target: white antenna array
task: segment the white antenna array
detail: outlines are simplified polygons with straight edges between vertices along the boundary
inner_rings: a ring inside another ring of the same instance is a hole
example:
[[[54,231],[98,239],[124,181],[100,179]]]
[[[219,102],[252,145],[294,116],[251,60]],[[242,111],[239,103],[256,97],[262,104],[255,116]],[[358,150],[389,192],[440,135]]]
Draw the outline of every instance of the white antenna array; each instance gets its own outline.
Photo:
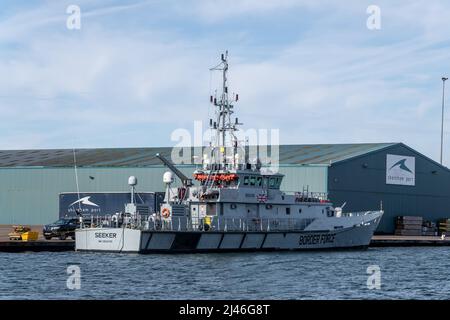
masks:
[[[218,160],[219,164],[227,165],[227,158],[225,154],[227,146],[232,148],[232,156],[228,157],[234,166],[237,165],[236,161],[237,145],[238,141],[234,132],[238,130],[236,126],[241,125],[236,117],[233,122],[230,117],[234,112],[232,102],[238,102],[238,94],[234,95],[232,101],[229,100],[227,77],[228,67],[228,50],[226,53],[221,55],[221,62],[209,71],[222,71],[222,92],[220,97],[210,95],[210,101],[216,108],[216,121],[210,120],[210,128],[216,131],[216,140],[212,150],[214,150],[213,155],[215,162]]]

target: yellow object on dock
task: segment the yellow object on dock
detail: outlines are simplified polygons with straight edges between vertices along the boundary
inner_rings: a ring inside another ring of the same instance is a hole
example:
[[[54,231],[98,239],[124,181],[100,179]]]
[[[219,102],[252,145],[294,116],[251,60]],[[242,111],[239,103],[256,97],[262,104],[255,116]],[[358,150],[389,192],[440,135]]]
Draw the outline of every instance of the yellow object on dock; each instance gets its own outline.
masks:
[[[13,232],[9,233],[8,235],[11,241],[12,240],[33,241],[34,241],[38,240],[39,234],[38,232],[32,231],[29,227],[19,226],[13,226]]]
[[[23,233],[21,236],[22,241],[36,241],[38,239],[39,233],[37,232],[31,231],[30,231]]]

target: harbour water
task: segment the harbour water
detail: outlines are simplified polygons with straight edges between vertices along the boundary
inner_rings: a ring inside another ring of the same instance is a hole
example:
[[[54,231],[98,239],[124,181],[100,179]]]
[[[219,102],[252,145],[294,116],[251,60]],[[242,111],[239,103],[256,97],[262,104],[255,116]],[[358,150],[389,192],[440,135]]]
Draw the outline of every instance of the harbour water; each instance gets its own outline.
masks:
[[[59,253],[0,253],[0,299],[446,299],[450,298],[450,247],[410,247],[406,248],[372,248],[360,251],[247,253],[241,254],[200,254],[152,255],[63,252]],[[380,270],[380,289],[368,289],[367,282],[369,275],[366,269],[371,266],[378,266]],[[80,267],[80,289],[68,289],[67,284],[69,266]]]

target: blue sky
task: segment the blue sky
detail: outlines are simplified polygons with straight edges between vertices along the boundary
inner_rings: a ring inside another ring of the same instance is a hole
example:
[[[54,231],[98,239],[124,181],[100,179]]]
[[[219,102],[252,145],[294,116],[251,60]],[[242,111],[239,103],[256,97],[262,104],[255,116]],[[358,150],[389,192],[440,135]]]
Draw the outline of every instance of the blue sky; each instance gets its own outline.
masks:
[[[239,92],[241,101],[236,106],[240,120],[249,128],[280,129],[280,143],[299,144],[326,143],[403,142],[436,160],[439,156],[442,75],[450,75],[450,39],[448,23],[450,8],[448,1],[310,1],[296,0],[138,1],[8,1],[2,0],[0,7],[0,110],[2,118],[0,149],[161,146],[174,145],[169,136],[177,127],[192,130],[194,120],[203,120],[205,124],[212,110],[207,98],[218,79],[217,74],[210,78],[209,68],[216,63],[221,52],[229,49],[231,90]],[[73,3],[81,7],[81,30],[67,30],[66,25],[66,7]],[[381,30],[370,30],[366,28],[367,8],[371,3],[381,7]],[[450,109],[446,116],[445,164],[450,165]]]

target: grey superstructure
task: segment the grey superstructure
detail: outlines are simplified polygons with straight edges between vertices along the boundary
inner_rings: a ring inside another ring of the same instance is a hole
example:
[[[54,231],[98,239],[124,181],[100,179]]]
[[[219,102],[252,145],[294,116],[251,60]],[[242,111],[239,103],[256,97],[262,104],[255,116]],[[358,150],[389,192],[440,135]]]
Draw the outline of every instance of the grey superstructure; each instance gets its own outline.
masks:
[[[211,129],[216,133],[210,144],[205,150],[201,167],[194,172],[193,177],[197,184],[177,170],[173,164],[162,156],[156,155],[173,171],[165,173],[163,179],[167,186],[165,200],[159,212],[151,215],[142,212],[134,201],[126,206],[125,214],[104,217],[99,221],[92,220],[88,227],[83,227],[76,231],[76,250],[127,252],[208,252],[350,248],[363,248],[368,246],[375,230],[383,214],[383,210],[354,213],[343,213],[341,208],[334,208],[325,195],[307,191],[289,193],[279,190],[284,175],[263,168],[258,158],[251,161],[245,148],[241,147],[235,134],[240,123],[232,117],[234,107],[232,102],[237,101],[237,95],[231,102],[228,95],[227,78],[228,64],[226,55],[222,55],[220,64],[212,69],[222,71],[223,81],[221,96],[211,97],[211,103],[216,107],[216,118],[210,120]],[[172,172],[182,180],[182,187],[172,187],[173,177]],[[136,185],[135,179],[130,179],[130,185]]]

